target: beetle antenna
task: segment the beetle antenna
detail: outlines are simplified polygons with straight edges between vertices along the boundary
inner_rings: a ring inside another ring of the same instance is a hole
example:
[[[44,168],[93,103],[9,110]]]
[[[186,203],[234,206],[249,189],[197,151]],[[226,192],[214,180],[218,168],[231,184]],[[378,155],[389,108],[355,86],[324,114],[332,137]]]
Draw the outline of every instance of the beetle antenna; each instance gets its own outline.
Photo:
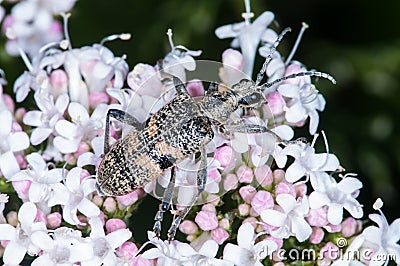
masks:
[[[286,33],[291,31],[291,28],[288,27],[283,30],[274,43],[270,48],[270,51],[265,60],[260,71],[257,75],[256,83],[256,87],[261,82],[264,77],[264,74],[268,65],[272,60],[272,57],[273,55],[276,51],[276,49],[282,39]]]
[[[336,80],[330,75],[326,73],[315,71],[305,71],[307,72],[302,72],[296,73],[286,76],[283,77],[270,82],[266,83],[261,86],[261,90],[264,90],[265,88],[269,88],[281,82],[286,80],[291,79],[298,77],[305,76],[312,76],[321,77],[327,79],[333,83],[334,84],[336,84]]]

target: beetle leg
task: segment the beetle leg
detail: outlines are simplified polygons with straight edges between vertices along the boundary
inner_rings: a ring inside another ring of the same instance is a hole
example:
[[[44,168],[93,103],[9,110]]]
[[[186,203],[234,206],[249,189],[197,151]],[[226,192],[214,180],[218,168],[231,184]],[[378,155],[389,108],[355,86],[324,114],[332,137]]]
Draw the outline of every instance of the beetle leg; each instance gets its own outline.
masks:
[[[154,219],[155,221],[153,228],[153,231],[159,239],[160,236],[161,230],[161,225],[163,218],[164,213],[169,210],[171,203],[174,189],[175,185],[175,178],[176,174],[175,172],[175,168],[174,166],[171,170],[171,178],[167,187],[164,192],[162,200],[162,202],[159,206],[159,209],[156,214]]]
[[[175,76],[173,76],[173,82],[176,90],[178,94],[188,94],[187,90],[185,86],[179,78]]]
[[[104,154],[108,153],[109,151],[109,145],[110,127],[109,129],[110,123],[110,117],[111,117],[121,122],[125,123],[134,127],[139,130],[143,128],[144,125],[137,120],[137,119],[126,112],[116,109],[109,109],[107,113],[106,120],[105,134],[104,141]]]
[[[179,210],[176,212],[177,216],[173,219],[172,225],[168,231],[168,240],[170,241],[174,239],[177,230],[181,222],[185,217],[188,213],[200,195],[204,190],[207,178],[207,154],[205,148],[206,147],[202,147],[201,152],[201,157],[200,168],[197,175],[197,193],[192,199],[189,205],[185,206],[183,209]]]
[[[284,140],[281,138],[274,132],[264,126],[260,125],[252,124],[243,124],[239,125],[224,125],[224,126],[226,130],[231,132],[246,133],[250,134],[259,133],[268,133],[273,135],[278,142],[285,145],[288,144],[288,141]]]

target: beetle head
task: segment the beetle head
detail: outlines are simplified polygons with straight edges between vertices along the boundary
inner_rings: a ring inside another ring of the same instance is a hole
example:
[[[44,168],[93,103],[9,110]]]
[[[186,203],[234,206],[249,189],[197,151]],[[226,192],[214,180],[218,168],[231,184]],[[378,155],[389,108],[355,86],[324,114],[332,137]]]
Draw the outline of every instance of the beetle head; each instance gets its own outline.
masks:
[[[232,89],[237,95],[238,101],[238,105],[241,107],[246,107],[255,108],[259,107],[266,102],[266,99],[260,87],[256,85],[253,81],[246,79],[242,79],[242,80],[233,86]]]

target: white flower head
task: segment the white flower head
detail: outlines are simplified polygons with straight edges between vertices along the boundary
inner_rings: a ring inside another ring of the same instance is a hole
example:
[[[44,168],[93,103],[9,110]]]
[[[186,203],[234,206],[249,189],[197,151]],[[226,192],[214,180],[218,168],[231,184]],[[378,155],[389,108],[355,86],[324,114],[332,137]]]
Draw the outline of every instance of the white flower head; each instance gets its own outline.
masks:
[[[18,152],[27,149],[29,146],[29,139],[28,135],[24,132],[12,132],[12,126],[13,120],[12,115],[9,110],[0,111],[0,120],[2,124],[0,128],[0,169],[4,177],[7,179],[11,178],[11,176],[18,172],[20,168],[16,159],[13,152]]]
[[[263,265],[260,261],[265,258],[277,250],[278,246],[274,241],[267,239],[259,242],[255,244],[255,238],[254,227],[249,223],[245,223],[240,226],[238,232],[237,241],[239,245],[236,245],[229,243],[225,246],[223,253],[223,257],[224,261],[232,262],[236,265],[252,265],[259,266]]]
[[[37,255],[40,250],[38,246],[34,244],[34,239],[41,241],[46,241],[47,237],[42,237],[47,234],[46,225],[42,222],[35,222],[37,211],[36,205],[30,202],[25,202],[20,208],[18,212],[18,220],[19,222],[16,228],[8,224],[0,224],[0,240],[6,240],[10,241],[6,247],[3,256],[4,263],[8,265],[18,265],[23,259],[26,253],[30,255]]]
[[[309,197],[310,207],[313,209],[317,209],[323,206],[328,206],[328,221],[332,224],[337,225],[342,222],[343,216],[343,208],[347,210],[354,218],[361,218],[363,215],[362,205],[354,198],[354,192],[358,191],[363,185],[358,179],[345,175],[341,181],[337,183],[335,179],[327,174],[328,173],[321,172],[315,180],[311,182],[312,186],[315,191],[312,192]]]
[[[154,245],[155,247],[144,252],[141,257],[145,259],[157,259],[157,265],[179,265],[182,258],[180,253],[178,252],[177,247],[178,241],[176,240],[170,242],[166,240],[164,241],[160,240],[155,234],[154,232],[149,231],[148,234],[149,243]]]
[[[277,228],[270,231],[270,234],[275,237],[282,238],[287,238],[290,236],[294,235],[299,242],[302,242],[309,238],[312,232],[311,226],[306,222],[305,218],[309,211],[309,203],[307,197],[303,197],[296,200],[292,195],[288,194],[280,194],[275,198],[280,207],[277,207],[273,210],[265,210],[261,212],[261,217],[264,222]]]

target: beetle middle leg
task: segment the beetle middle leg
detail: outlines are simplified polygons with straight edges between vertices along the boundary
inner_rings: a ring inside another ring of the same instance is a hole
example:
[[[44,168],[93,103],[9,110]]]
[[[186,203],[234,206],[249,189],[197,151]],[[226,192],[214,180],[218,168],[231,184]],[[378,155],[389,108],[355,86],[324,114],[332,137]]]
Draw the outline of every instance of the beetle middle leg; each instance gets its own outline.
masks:
[[[200,168],[197,175],[197,192],[194,196],[189,204],[182,209],[181,210],[177,210],[174,214],[174,218],[171,226],[169,230],[168,231],[168,240],[173,240],[174,238],[179,225],[188,213],[200,195],[204,190],[207,178],[207,155],[205,147],[202,147],[201,152],[201,157]]]
[[[261,133],[267,133],[272,134],[279,143],[283,144],[287,144],[289,142],[281,138],[274,132],[264,126],[260,125],[252,124],[243,124],[241,125],[222,125],[223,129],[228,131],[229,132],[248,133],[248,134]]]
[[[173,193],[175,185],[175,179],[176,175],[175,171],[175,167],[172,167],[171,172],[171,177],[168,185],[164,192],[163,196],[162,201],[159,206],[159,209],[156,214],[154,219],[155,221],[153,228],[153,231],[159,239],[160,236],[161,230],[161,224],[163,219],[164,213],[170,209]]]
[[[105,132],[104,143],[104,154],[108,153],[110,148],[109,147],[110,126],[110,117],[115,119],[121,122],[125,123],[134,127],[138,130],[142,129],[145,126],[137,120],[137,119],[126,112],[116,109],[109,109],[107,113],[106,120]]]

